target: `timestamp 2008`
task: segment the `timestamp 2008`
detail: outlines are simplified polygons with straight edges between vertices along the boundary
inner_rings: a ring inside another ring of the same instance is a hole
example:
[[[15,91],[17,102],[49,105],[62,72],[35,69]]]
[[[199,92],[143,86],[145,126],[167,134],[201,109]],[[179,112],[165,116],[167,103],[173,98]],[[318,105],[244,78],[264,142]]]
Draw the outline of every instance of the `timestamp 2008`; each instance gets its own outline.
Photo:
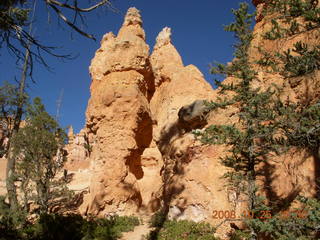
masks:
[[[216,219],[266,219],[270,219],[273,217],[271,211],[267,210],[262,210],[253,212],[248,210],[241,213],[240,216],[236,214],[236,211],[232,210],[214,210],[213,213],[213,218]],[[280,212],[282,213],[276,215],[279,217],[282,218],[296,217],[299,218],[307,218],[308,214],[308,211],[304,209],[296,209],[296,210]]]

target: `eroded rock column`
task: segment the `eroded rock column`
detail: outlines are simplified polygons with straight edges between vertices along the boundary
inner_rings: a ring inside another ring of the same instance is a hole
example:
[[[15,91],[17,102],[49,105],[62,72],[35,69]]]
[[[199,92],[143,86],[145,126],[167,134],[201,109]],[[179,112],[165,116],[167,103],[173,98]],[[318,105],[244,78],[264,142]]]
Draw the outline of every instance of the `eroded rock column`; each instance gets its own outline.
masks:
[[[152,122],[149,107],[148,99],[152,93],[152,76],[148,62],[149,48],[145,41],[145,34],[142,28],[142,21],[139,12],[136,8],[130,8],[127,13],[123,24],[117,36],[112,33],[106,33],[101,42],[101,47],[97,51],[91,63],[90,70],[92,79],[91,94],[86,114],[86,125],[88,137],[92,150],[90,158],[92,166],[92,178],[90,184],[90,192],[84,201],[88,204],[82,205],[82,211],[96,215],[102,215],[109,212],[117,212],[117,214],[129,214],[137,210],[142,204],[142,199],[137,180],[143,178],[144,174],[141,164],[141,153],[149,146],[152,139]]]

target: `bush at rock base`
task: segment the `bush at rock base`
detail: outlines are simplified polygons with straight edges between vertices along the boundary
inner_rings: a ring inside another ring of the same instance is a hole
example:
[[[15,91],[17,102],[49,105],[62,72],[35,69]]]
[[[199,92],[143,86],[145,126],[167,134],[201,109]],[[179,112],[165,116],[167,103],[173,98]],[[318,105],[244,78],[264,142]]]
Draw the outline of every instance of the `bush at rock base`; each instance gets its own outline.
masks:
[[[11,239],[20,240],[113,240],[121,238],[121,232],[127,232],[133,230],[135,226],[139,225],[139,220],[135,217],[121,216],[116,216],[110,219],[95,219],[85,220],[82,216],[74,214],[68,215],[66,216],[54,214],[43,214],[35,224],[26,224],[22,227],[14,228],[3,225],[3,229],[1,226],[0,240],[13,240]]]
[[[211,227],[211,225],[207,223],[197,223],[190,221],[184,220],[180,221],[172,220],[174,221],[166,220],[163,224],[162,228],[158,231],[156,230],[150,233],[148,237],[149,240],[168,240],[166,239],[175,240],[215,240],[218,239],[214,237],[215,229]]]

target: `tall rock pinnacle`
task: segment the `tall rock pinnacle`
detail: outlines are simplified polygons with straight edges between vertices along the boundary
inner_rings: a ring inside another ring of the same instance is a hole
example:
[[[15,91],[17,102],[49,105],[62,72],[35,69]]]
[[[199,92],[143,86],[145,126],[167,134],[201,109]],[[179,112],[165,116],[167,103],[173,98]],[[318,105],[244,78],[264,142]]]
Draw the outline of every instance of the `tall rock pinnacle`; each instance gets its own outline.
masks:
[[[100,80],[109,73],[130,70],[135,70],[147,75],[148,67],[146,61],[149,55],[149,47],[145,41],[145,33],[142,27],[142,21],[139,12],[136,8],[129,8],[122,26],[117,36],[112,33],[108,33],[104,35],[101,42],[101,46],[97,51],[89,69],[93,80]]]
[[[151,90],[150,86],[153,81],[149,61],[149,47],[144,40],[145,36],[139,11],[135,8],[130,8],[127,13],[123,24],[117,36],[111,33],[106,34],[101,41],[101,47],[97,50],[90,67],[90,71],[92,78],[91,89],[91,97],[88,104],[86,115],[86,129],[91,152],[90,156],[92,176],[90,184],[90,193],[86,198],[86,204],[81,211],[101,215],[116,210],[120,215],[122,211],[130,212],[143,205],[138,180],[142,178],[144,174],[141,164],[141,156],[145,148],[149,146],[152,139],[152,121],[148,101]]]
[[[156,43],[154,47],[154,50],[156,50],[162,47],[163,46],[170,44],[171,44],[171,28],[167,27],[166,27],[164,28],[163,28],[161,32],[158,35],[156,39]]]
[[[158,35],[156,41],[153,52],[150,57],[150,61],[152,66],[155,77],[155,86],[159,86],[162,82],[172,78],[172,75],[183,68],[183,63],[180,55],[176,49],[171,43],[171,28],[165,27]],[[167,60],[170,59],[170,61]]]
[[[144,41],[145,39],[145,33],[142,27],[142,19],[139,10],[133,7],[131,8],[129,8],[125,17],[123,25],[118,34],[118,37],[122,37],[126,38],[131,36],[129,35],[133,35],[130,37],[136,36],[142,38]]]
[[[130,7],[132,8],[129,8],[125,17],[124,21],[123,26],[135,25],[139,25],[142,26],[142,21],[140,13],[140,11],[134,7]]]

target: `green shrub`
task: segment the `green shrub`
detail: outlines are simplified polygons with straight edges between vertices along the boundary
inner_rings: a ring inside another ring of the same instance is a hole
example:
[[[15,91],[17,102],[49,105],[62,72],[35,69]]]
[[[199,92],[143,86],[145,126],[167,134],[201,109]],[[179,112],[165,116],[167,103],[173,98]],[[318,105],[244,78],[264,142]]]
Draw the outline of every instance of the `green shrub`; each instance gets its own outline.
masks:
[[[74,240],[81,239],[83,235],[81,230],[83,225],[85,224],[86,220],[79,215],[70,215],[66,216],[55,214],[42,214],[36,224],[32,225],[25,229],[24,233],[27,235],[27,239],[42,240],[65,240],[63,239]]]
[[[120,233],[124,232],[128,232],[133,230],[135,226],[139,225],[140,224],[138,218],[134,217],[122,216],[124,217],[116,216],[110,220],[106,219],[98,219],[96,222],[97,225],[94,231],[93,238],[95,240],[111,240],[115,239],[120,238],[122,234]],[[85,239],[89,239],[91,238],[87,238]]]
[[[139,220],[135,217],[129,217],[125,216],[123,217],[117,216],[110,219],[95,219],[87,220],[79,215],[73,214],[65,216],[56,214],[42,214],[39,219],[35,224],[27,224],[22,227],[16,227],[12,222],[11,218],[4,218],[1,212],[3,206],[0,202],[0,240],[78,240],[114,240],[120,238],[122,232],[127,232],[133,230],[135,226],[139,225]]]
[[[317,5],[317,1],[312,0],[308,1],[302,0],[270,0],[268,3],[268,7],[264,9],[264,15],[275,13],[280,13],[280,15],[272,19],[272,27],[269,31],[264,34],[265,39],[273,40],[298,34],[307,30],[311,30],[320,27],[320,9]],[[290,25],[288,29],[280,27],[279,23],[289,23]],[[303,25],[299,24],[296,20],[296,18],[301,18],[305,21]]]
[[[21,233],[20,229],[21,229],[25,222],[25,214],[22,213],[24,212],[14,212],[10,211],[10,206],[5,202],[5,198],[4,196],[0,196],[0,240],[14,239],[16,240],[21,239]]]
[[[246,222],[247,226],[257,229],[260,237],[265,239],[276,240],[289,240],[293,239],[302,240],[320,239],[320,201],[316,199],[312,198],[305,198],[300,196],[296,199],[301,202],[303,207],[296,209],[298,211],[294,213],[294,209],[289,210],[287,215],[284,215],[284,212],[280,213],[277,213],[269,219],[261,219],[257,218],[251,219],[247,219]],[[250,236],[250,229],[246,229],[244,230],[238,230],[231,239],[240,239],[244,237],[244,239],[248,239]]]
[[[188,240],[213,240],[217,239],[214,236],[215,231],[210,224],[206,223],[197,223],[190,221],[185,220],[179,221],[174,220],[172,221],[168,220],[164,222],[162,229],[158,232],[152,232],[149,237],[149,239],[156,240],[181,240],[179,239]]]

